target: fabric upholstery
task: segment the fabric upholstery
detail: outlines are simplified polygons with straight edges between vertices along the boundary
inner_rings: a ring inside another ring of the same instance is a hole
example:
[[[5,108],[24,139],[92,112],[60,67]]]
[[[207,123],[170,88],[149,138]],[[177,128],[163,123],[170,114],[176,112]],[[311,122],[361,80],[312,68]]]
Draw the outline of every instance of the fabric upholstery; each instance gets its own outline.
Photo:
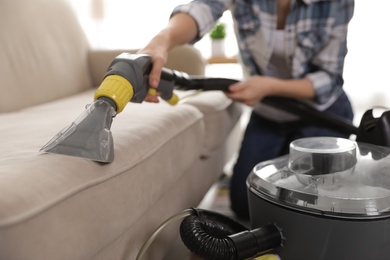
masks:
[[[38,0],[31,1],[19,0],[1,1],[0,15],[1,19],[0,30],[2,37],[0,44],[0,76],[1,80],[0,91],[0,112],[8,112],[64,97],[84,91],[92,87],[89,73],[88,58],[89,44],[68,2],[64,1]]]
[[[178,105],[172,107],[163,101],[157,104],[144,102],[139,104],[129,103],[122,112],[113,119],[111,130],[114,141],[115,158],[111,164],[104,164],[80,158],[41,152],[40,148],[65,127],[73,122],[93,100],[94,91],[100,83],[111,60],[124,50],[92,50],[67,0],[13,0],[1,2],[0,14],[0,56],[0,171],[0,259],[15,260],[37,260],[134,259],[145,241],[160,224],[171,216],[187,208],[196,207],[211,186],[223,171],[224,166],[235,151],[228,148],[237,143],[236,126],[241,114],[241,107],[219,92],[206,92],[186,97],[193,92],[176,91],[182,99]],[[171,50],[167,67],[186,72],[191,75],[202,75],[205,70],[205,60],[193,46],[187,45]],[[154,243],[146,259],[160,260],[178,235],[177,225],[168,228]]]
[[[0,196],[0,252],[8,252],[7,248],[30,246],[29,250],[12,250],[13,255],[0,255],[6,259],[34,259],[34,248],[53,254],[58,250],[53,244],[60,245],[64,239],[70,247],[83,245],[84,254],[79,255],[80,259],[90,258],[88,253],[97,251],[96,245],[106,244],[120,234],[129,224],[138,219],[177,182],[199,156],[201,145],[197,140],[203,138],[205,134],[201,113],[193,107],[184,104],[177,107],[151,104],[130,104],[122,114],[118,115],[113,124],[112,131],[114,138],[115,162],[105,165],[82,159],[54,154],[39,153],[40,146],[61,129],[66,121],[71,122],[84,104],[89,101],[92,93],[88,92],[80,96],[24,110],[5,117],[0,117],[2,125],[10,125],[0,129],[0,136],[8,136],[7,140],[2,140],[0,172],[0,189],[5,196]],[[42,234],[39,238],[32,236],[25,240],[24,234]],[[58,116],[59,111],[65,108],[69,108],[65,116]],[[71,255],[63,254],[59,259],[76,259]],[[180,154],[186,150],[186,155]]]

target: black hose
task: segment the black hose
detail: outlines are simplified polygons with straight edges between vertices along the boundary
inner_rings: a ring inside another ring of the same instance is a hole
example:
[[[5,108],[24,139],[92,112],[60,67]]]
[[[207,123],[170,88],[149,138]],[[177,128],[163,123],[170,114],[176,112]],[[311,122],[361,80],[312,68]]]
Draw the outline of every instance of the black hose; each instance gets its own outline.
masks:
[[[190,79],[191,84],[188,86],[184,86],[184,88],[193,89],[201,89],[205,91],[220,90],[220,91],[229,92],[228,87],[233,84],[239,82],[238,80],[225,78],[205,78],[201,77],[191,76]]]
[[[262,100],[263,103],[290,113],[291,113],[300,117],[304,120],[308,122],[313,123],[320,126],[327,127],[339,132],[350,135],[351,134],[357,134],[358,128],[352,124],[353,122],[340,116],[324,111],[317,110],[317,109],[307,104],[302,101],[296,99],[283,97],[278,97],[268,96]]]
[[[187,216],[182,222],[180,226],[180,236],[185,246],[196,255],[205,259],[214,260],[241,260],[267,253],[268,251],[281,245],[282,241],[282,236],[279,230],[276,226],[272,225],[253,230],[249,230],[239,223],[221,214],[205,210],[194,209],[194,215]]]
[[[247,228],[235,221],[221,214],[204,210],[194,209],[195,215],[187,216],[182,222],[180,226],[180,235],[184,244],[190,251],[203,258],[217,260],[236,260],[236,250],[233,242],[227,236],[247,230]]]
[[[346,134],[358,134],[358,127],[354,126],[352,121],[331,113],[319,110],[300,100],[291,98],[268,96],[263,99],[262,102],[263,103],[298,116],[307,121],[322,126],[327,127]],[[226,78],[217,78],[198,76],[184,76],[177,72],[173,71],[167,77],[175,80],[177,89],[187,90],[196,89],[200,89],[205,91],[216,90],[220,90],[228,93],[228,87],[233,84],[239,82],[238,80]]]
[[[235,245],[237,252],[237,260],[242,260],[259,256],[269,253],[271,250],[276,248],[282,245],[282,236],[281,232],[278,227],[272,224],[269,224],[265,226],[251,230],[244,231],[237,234],[234,234],[229,237]]]

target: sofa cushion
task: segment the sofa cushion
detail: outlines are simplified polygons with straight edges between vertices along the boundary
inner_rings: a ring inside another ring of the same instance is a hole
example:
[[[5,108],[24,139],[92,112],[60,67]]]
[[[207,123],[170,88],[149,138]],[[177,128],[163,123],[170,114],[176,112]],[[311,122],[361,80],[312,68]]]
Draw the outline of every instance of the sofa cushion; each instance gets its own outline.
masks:
[[[0,11],[1,22],[0,29],[2,37],[0,43],[0,76],[1,80],[0,89],[0,113],[24,108],[84,91],[92,87],[90,76],[88,61],[89,44],[68,1],[36,0],[32,1],[20,0],[2,1]]]
[[[206,135],[202,145],[202,156],[206,157],[213,153],[225,141],[242,114],[242,104],[235,102],[228,98],[226,96],[223,92],[219,91],[195,92],[197,91],[177,91],[178,95],[182,98],[182,103],[188,104],[196,107],[203,113],[204,117]],[[232,141],[238,142],[241,140],[233,140]],[[184,98],[187,96],[191,98]]]
[[[168,217],[187,207],[196,207],[208,189],[216,180],[229,157],[227,151],[229,130],[237,120],[236,106],[221,93],[203,93],[174,107],[162,102],[158,104],[145,103],[139,104],[130,103],[123,112],[115,118],[111,128],[114,140],[115,158],[111,164],[103,164],[79,158],[39,152],[40,148],[62,129],[78,117],[93,97],[91,86],[100,84],[103,74],[113,57],[101,62],[93,54],[99,53],[90,49],[86,38],[67,0],[13,0],[1,2],[0,15],[1,20],[0,61],[0,125],[0,259],[15,260],[30,260],[53,259],[57,260],[112,259],[133,259],[141,245],[155,228]],[[188,46],[172,50],[167,66],[193,74],[204,74],[204,63],[198,52]],[[154,244],[152,259],[159,259],[172,241],[173,233],[171,226],[171,235],[161,237],[164,246]],[[192,56],[185,56],[189,50]]]
[[[57,252],[62,255],[55,259],[76,259],[67,248],[74,248],[80,259],[89,259],[92,252],[97,252],[101,247],[117,237],[156,203],[199,158],[205,133],[205,128],[201,112],[193,106],[185,104],[170,106],[163,102],[159,104],[144,103],[140,104],[129,103],[125,110],[114,119],[111,129],[114,137],[115,158],[112,164],[102,164],[83,159],[54,154],[39,153],[39,149],[52,137],[69,124],[83,111],[85,105],[91,102],[94,93],[90,91],[85,93],[58,101],[10,113],[0,115],[0,136],[2,147],[0,151],[0,189],[5,196],[0,196],[0,259],[35,259],[33,254],[42,255],[35,250],[47,250],[45,255],[50,256]]]

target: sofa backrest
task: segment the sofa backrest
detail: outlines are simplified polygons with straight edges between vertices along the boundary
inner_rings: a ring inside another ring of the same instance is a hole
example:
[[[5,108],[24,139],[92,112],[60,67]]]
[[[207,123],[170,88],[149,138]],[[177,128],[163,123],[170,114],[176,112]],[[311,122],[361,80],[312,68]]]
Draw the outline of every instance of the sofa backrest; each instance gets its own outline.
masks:
[[[2,0],[0,10],[0,113],[12,111],[64,97],[84,91],[92,86],[89,69],[88,60],[89,43],[70,4],[65,0]]]

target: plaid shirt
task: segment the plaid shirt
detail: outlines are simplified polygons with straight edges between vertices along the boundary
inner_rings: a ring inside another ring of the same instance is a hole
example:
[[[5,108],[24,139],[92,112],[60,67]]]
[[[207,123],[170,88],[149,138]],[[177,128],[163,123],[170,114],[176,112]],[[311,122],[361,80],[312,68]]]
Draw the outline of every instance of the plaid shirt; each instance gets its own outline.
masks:
[[[343,79],[342,75],[344,62],[347,51],[346,40],[348,23],[352,17],[354,9],[354,0],[292,0],[290,9],[285,26],[285,34],[286,58],[293,79],[307,78],[312,81],[316,94],[316,103],[328,106],[336,97],[342,93]],[[276,9],[276,0],[193,0],[192,2],[176,7],[172,14],[179,12],[186,12],[195,19],[198,25],[198,37],[194,42],[198,40],[211,30],[215,23],[226,10],[230,10],[234,21],[241,60],[247,75],[262,75],[268,65],[272,53],[273,39],[273,34],[276,29],[277,20]]]

